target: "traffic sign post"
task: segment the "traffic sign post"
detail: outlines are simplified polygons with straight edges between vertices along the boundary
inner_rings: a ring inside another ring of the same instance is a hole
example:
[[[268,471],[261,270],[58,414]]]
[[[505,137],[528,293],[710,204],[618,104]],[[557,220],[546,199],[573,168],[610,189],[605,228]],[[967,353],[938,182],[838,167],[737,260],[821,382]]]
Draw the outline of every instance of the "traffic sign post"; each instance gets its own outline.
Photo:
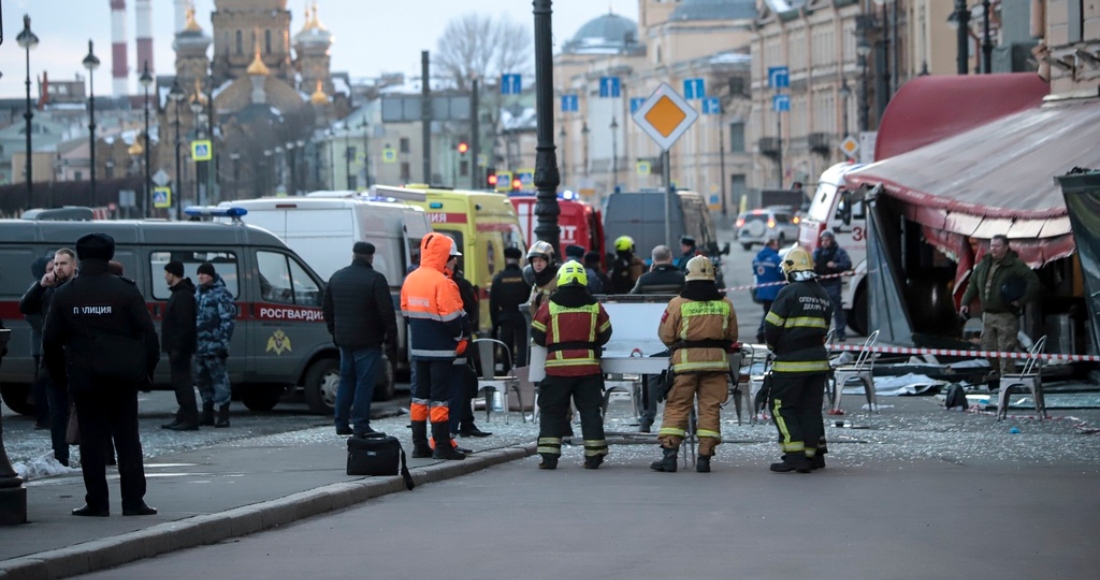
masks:
[[[561,95],[561,110],[563,113],[568,112],[575,112],[579,111],[579,98],[577,94]]]
[[[154,188],[152,195],[153,208],[158,209],[166,209],[170,208],[172,204],[171,199],[171,187],[160,186]]]
[[[384,163],[395,163],[397,160],[397,153],[395,149],[391,147],[384,147],[382,153],[382,159]]]
[[[619,77],[601,77],[599,85],[599,98],[617,98],[621,97],[621,83]]]
[[[789,66],[774,66],[768,68],[768,86],[777,91],[772,100],[772,110],[776,113],[777,125],[777,157],[778,189],[783,189],[782,121],[782,113],[790,111],[790,95],[779,93],[780,89],[789,88]]]
[[[630,114],[632,115],[636,113],[637,111],[645,101],[645,98],[631,98],[629,102],[630,104]]]
[[[696,99],[706,99],[705,90],[704,78],[693,78],[683,80],[684,98],[689,100]]]
[[[776,89],[789,88],[789,67],[785,66],[774,66],[768,68],[768,87]]]
[[[647,160],[636,161],[636,171],[637,175],[642,177],[647,176],[651,174],[651,162]]]
[[[209,161],[213,158],[212,143],[210,140],[194,140],[191,144],[192,159],[196,162]]]
[[[854,159],[859,149],[859,142],[851,136],[847,136],[839,145],[840,150],[845,154],[848,159]]]
[[[518,95],[522,93],[522,75],[518,74],[501,74],[501,95]]]
[[[702,100],[703,115],[717,115],[721,114],[721,103],[719,97],[708,97]]]
[[[671,179],[669,156],[669,149],[698,118],[699,114],[667,83],[663,83],[642,104],[632,117],[635,123],[652,139],[661,147],[663,180],[665,188],[665,232],[666,244],[672,247],[669,216],[671,212],[671,201],[674,190]]]

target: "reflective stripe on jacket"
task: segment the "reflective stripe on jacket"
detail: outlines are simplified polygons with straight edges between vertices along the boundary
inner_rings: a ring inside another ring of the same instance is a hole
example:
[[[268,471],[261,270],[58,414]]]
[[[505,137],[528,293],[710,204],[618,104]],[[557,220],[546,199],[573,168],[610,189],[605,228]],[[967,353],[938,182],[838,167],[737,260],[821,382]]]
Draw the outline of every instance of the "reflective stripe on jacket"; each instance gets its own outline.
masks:
[[[765,318],[765,335],[767,344],[776,357],[771,370],[783,373],[807,373],[828,372],[830,368],[824,342],[832,315],[832,304],[825,289],[815,280],[793,283],[783,287]]]
[[[444,272],[452,243],[450,238],[437,233],[431,233],[424,238],[421,244],[421,265],[408,275],[402,287],[401,296],[401,312],[409,322],[410,338],[410,355],[417,359],[451,359],[455,357],[457,344],[462,339],[466,326],[465,313],[458,287]]]
[[[728,345],[738,339],[738,323],[733,305],[728,299],[697,301],[678,296],[669,302],[659,327],[659,338],[671,349],[670,360],[674,372],[680,373],[699,372],[729,372],[727,347],[711,346],[690,346],[691,342],[708,341],[717,341]]]
[[[540,307],[532,322],[532,337],[536,343],[547,347],[546,374],[550,376],[581,376],[601,373],[598,349],[611,338],[611,322],[605,310],[599,303],[579,304],[575,306],[566,306],[554,301],[553,297]],[[562,348],[554,345],[570,345]]]

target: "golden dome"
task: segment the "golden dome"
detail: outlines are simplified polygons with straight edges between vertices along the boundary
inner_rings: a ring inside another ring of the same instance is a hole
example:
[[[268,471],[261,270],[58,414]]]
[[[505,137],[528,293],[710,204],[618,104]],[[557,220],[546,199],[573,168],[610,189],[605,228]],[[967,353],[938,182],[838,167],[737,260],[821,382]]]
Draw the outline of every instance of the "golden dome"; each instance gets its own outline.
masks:
[[[310,98],[310,102],[315,105],[323,105],[328,104],[329,100],[328,95],[324,91],[322,85],[322,81],[318,80],[316,84],[316,89]]]
[[[261,58],[261,53],[259,41],[259,35],[257,30],[255,45],[255,55],[253,60],[246,70],[247,74],[251,76],[268,76],[270,72],[267,66],[263,62]]]
[[[129,147],[127,151],[130,156],[136,157],[141,155],[144,153],[144,149],[140,142],[141,141],[136,137],[134,143]]]
[[[317,0],[313,1],[312,17],[307,24],[307,28],[311,30],[318,30],[323,31],[327,30],[319,19],[319,8]]]
[[[201,26],[196,22],[195,15],[196,13],[193,2],[188,7],[186,13],[186,23],[184,31],[189,32],[201,32],[202,30]]]

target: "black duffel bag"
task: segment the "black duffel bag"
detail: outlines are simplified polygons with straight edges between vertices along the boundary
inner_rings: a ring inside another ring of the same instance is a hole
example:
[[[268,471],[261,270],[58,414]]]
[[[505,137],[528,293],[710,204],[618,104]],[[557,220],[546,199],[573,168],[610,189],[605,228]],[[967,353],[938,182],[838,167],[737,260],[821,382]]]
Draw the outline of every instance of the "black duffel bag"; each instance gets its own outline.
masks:
[[[406,456],[398,439],[381,432],[373,432],[360,437],[352,437],[347,440],[348,450],[346,475],[353,476],[390,476],[399,474],[403,477],[406,488],[410,490],[414,489],[414,483],[407,467]]]

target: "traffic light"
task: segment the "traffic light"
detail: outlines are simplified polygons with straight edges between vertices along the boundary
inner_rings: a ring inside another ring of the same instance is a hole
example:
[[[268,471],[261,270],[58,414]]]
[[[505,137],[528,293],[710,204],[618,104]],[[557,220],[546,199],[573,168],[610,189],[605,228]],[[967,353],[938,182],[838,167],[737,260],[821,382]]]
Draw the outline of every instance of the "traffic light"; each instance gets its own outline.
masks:
[[[468,144],[464,141],[462,141],[457,144],[457,150],[459,154],[464,155],[466,154],[469,148]]]
[[[498,180],[495,171],[495,169],[490,167],[485,171],[487,171],[486,182],[489,189],[495,190]]]
[[[522,181],[518,178],[514,178],[511,183],[512,183],[512,190],[515,191],[519,191],[522,187]]]

